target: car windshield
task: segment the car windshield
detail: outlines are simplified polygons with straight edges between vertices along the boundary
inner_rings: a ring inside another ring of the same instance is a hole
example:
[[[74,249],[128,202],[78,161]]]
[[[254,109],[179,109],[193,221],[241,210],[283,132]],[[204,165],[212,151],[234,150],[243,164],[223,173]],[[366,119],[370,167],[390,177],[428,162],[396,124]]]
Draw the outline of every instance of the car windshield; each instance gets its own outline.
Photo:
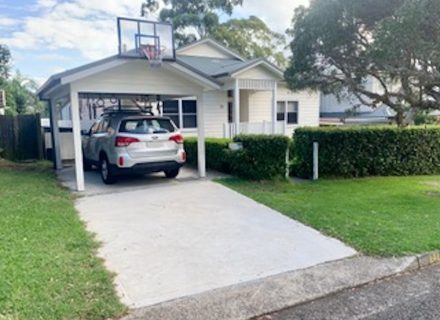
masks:
[[[150,118],[143,118],[139,119],[128,119],[122,120],[120,125],[119,132],[123,133],[138,134],[150,134],[167,133],[174,132],[176,129],[172,122],[168,119]]]

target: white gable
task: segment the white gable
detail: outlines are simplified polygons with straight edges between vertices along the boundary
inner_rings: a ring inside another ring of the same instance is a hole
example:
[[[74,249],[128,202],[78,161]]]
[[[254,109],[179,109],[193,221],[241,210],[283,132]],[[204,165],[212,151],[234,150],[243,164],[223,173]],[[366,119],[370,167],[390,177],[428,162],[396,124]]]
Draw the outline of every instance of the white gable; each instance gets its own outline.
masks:
[[[279,80],[279,77],[278,77],[272,72],[266,68],[260,65],[258,65],[242,72],[239,72],[236,76],[237,79],[255,79],[274,80]]]
[[[233,52],[219,44],[209,39],[205,39],[207,40],[202,40],[181,48],[177,50],[177,54],[180,55],[193,56],[214,58],[223,59],[237,59],[241,60],[243,59]]]

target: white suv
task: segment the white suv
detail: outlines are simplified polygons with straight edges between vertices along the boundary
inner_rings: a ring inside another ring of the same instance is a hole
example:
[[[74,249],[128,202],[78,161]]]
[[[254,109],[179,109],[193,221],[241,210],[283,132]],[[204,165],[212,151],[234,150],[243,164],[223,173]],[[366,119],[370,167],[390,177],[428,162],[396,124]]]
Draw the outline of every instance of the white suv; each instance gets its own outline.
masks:
[[[100,170],[103,182],[107,184],[115,183],[117,175],[131,173],[137,173],[142,174],[163,171],[168,178],[175,178],[186,159],[183,143],[183,137],[174,124],[169,118],[150,115],[144,113],[119,111],[105,113],[91,128],[88,132],[83,132],[83,138],[82,142],[84,169],[89,171],[92,165],[96,165]]]

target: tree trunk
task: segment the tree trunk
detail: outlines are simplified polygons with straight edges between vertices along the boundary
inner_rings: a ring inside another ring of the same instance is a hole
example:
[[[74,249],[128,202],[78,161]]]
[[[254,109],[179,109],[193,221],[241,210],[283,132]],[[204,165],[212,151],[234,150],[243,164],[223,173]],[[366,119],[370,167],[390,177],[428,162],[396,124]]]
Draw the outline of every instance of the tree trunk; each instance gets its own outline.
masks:
[[[405,126],[405,116],[403,111],[402,110],[398,110],[396,115],[395,120],[398,126],[399,127],[401,128]]]

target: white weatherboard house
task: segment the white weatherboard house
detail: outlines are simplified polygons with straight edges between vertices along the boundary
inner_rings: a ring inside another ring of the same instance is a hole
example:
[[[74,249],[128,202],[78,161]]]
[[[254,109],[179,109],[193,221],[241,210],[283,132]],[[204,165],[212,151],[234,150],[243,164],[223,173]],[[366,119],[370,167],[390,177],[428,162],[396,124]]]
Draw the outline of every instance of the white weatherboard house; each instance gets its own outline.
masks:
[[[319,126],[319,92],[290,92],[283,81],[283,72],[265,59],[246,60],[231,50],[210,39],[205,39],[174,50],[173,29],[169,24],[122,18],[118,18],[119,53],[108,58],[54,75],[39,89],[39,98],[49,102],[51,112],[52,144],[54,148],[57,169],[62,167],[58,124],[61,119],[58,107],[69,106],[73,140],[77,189],[84,190],[84,178],[82,164],[81,129],[85,129],[98,114],[96,110],[103,106],[143,102],[161,106],[158,112],[171,117],[184,134],[198,136],[199,158],[198,168],[200,176],[205,176],[204,137],[231,137],[239,133],[291,134],[297,126]],[[146,60],[143,49],[147,47],[160,48],[162,63],[153,66]]]

